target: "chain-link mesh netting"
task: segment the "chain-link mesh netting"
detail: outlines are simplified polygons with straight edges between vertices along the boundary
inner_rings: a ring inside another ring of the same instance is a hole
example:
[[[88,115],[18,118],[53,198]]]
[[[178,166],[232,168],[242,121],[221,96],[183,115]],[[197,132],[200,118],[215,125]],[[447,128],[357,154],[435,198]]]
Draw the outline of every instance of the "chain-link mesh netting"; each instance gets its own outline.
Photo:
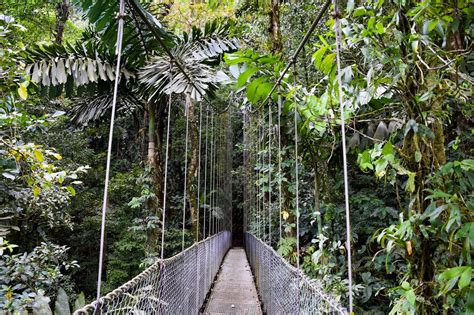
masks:
[[[177,255],[167,259],[157,262],[128,282],[96,301],[75,312],[75,315],[84,314],[198,314],[212,283],[214,278],[218,271],[225,254],[231,246],[231,232],[224,231],[195,244]]]
[[[298,270],[292,266],[284,259],[272,248],[253,235],[246,232],[245,237],[245,246],[248,258],[254,274],[258,291],[262,300],[264,310],[269,314],[347,314],[347,311],[333,298],[324,292],[323,288],[300,272],[298,278]]]

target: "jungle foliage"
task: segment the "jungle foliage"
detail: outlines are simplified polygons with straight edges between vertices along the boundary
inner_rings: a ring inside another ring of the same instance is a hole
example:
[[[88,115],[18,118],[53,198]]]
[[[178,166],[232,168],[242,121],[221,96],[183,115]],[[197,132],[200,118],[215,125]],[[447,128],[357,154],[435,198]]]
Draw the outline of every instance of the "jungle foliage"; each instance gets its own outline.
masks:
[[[113,141],[112,174],[106,227],[107,245],[103,292],[110,291],[133,277],[156,259],[160,246],[167,105],[172,94],[169,198],[170,208],[167,226],[165,256],[181,251],[181,211],[185,183],[189,206],[185,235],[186,246],[207,234],[197,230],[199,210],[211,209],[208,200],[219,192],[197,195],[198,154],[205,145],[198,140],[199,124],[206,116],[204,108],[227,113],[217,116],[221,126],[233,126],[233,198],[234,221],[248,219],[244,228],[263,237],[293,265],[298,259],[305,273],[319,282],[345,304],[348,298],[340,120],[335,48],[334,17],[332,6],[300,54],[295,64],[266,104],[262,104],[321,7],[321,0],[163,1],[127,0],[118,112]],[[356,313],[391,314],[468,314],[474,312],[473,263],[474,236],[473,80],[472,21],[474,10],[470,1],[348,0],[339,2],[342,30],[342,85],[347,126],[353,262]],[[22,1],[4,0],[0,7],[0,313],[68,313],[94,298],[97,273],[101,202],[110,111],[116,62],[115,53],[117,0],[76,0]],[[299,162],[300,234],[296,236],[295,163]],[[273,209],[272,235],[261,225],[270,223],[256,209],[257,200]],[[205,136],[219,136],[219,125],[206,124]],[[189,154],[185,155],[186,112],[189,117]],[[299,157],[295,157],[294,127],[299,135]],[[268,147],[268,118],[273,120],[271,147]],[[188,184],[184,182],[184,159],[188,159]],[[298,237],[302,256],[295,255]],[[255,196],[247,193],[254,188],[261,192]],[[228,148],[222,146],[218,154],[225,155]],[[190,75],[182,76],[178,64]],[[278,116],[278,96],[283,102]],[[298,114],[296,127],[293,120],[294,110]]]

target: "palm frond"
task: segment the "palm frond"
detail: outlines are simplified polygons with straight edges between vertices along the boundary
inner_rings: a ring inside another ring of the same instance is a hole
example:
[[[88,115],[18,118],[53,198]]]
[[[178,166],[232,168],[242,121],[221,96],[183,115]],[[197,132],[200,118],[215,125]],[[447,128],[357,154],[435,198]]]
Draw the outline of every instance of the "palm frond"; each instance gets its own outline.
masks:
[[[144,59],[143,54],[152,51],[158,51],[162,49],[154,34],[159,34],[164,43],[171,47],[173,42],[173,36],[164,25],[163,25],[146,11],[149,8],[153,8],[152,3],[141,5],[138,1],[132,0],[127,0],[126,5],[126,12],[123,39],[123,55],[128,57],[129,64],[134,65],[135,62],[138,63],[137,67],[141,66]],[[117,27],[117,21],[118,1],[114,0],[74,0],[75,4],[82,8],[87,19],[98,33],[103,44],[108,48],[112,54],[115,50]],[[143,15],[152,26],[153,30],[148,29],[142,18]]]
[[[113,81],[115,78],[115,58],[102,43],[94,38],[81,43],[60,45],[55,44],[49,45],[38,45],[29,50],[26,56],[26,73],[30,75],[32,82],[45,86],[56,86],[63,85],[71,81],[76,86],[81,86],[102,81]],[[128,81],[135,76],[133,69],[127,69],[126,58],[121,72]]]
[[[238,50],[241,46],[240,41],[236,38],[229,38],[229,34],[230,24],[219,19],[217,19],[206,23],[203,28],[193,27],[191,31],[187,33],[185,32],[179,37],[177,41],[179,45],[194,43],[198,49],[194,52],[194,56],[196,59],[207,60],[205,59],[211,60],[219,57],[228,52],[232,52]]]
[[[112,107],[112,103],[113,95],[111,91],[106,93],[97,93],[85,98],[73,98],[74,106],[69,112],[72,122],[78,125],[85,125],[102,120],[106,117],[110,117],[109,113]],[[133,93],[123,92],[123,88],[118,96],[116,107],[117,113],[119,115],[128,115],[142,108],[142,102],[133,95]]]
[[[176,64],[167,57],[157,56],[152,57],[147,64],[139,72],[139,81],[143,86],[150,99],[156,99],[162,94],[176,94],[189,93],[194,100],[201,100],[203,96],[217,87],[216,75],[216,71],[208,65],[202,63],[200,59],[195,58],[193,53],[195,49],[195,45],[190,44],[177,47],[172,51],[174,56],[183,67],[189,79],[183,74]]]

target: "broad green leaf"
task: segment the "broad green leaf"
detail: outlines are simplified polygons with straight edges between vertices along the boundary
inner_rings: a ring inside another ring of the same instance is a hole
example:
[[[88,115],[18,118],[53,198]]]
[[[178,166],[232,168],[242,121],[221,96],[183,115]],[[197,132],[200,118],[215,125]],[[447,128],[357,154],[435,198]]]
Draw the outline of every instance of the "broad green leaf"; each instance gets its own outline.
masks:
[[[458,266],[460,267],[456,267],[450,268],[443,272],[439,277],[440,280],[445,281],[453,279],[459,277],[464,271],[466,267]]]
[[[266,79],[265,75],[254,80],[248,85],[246,90],[248,99],[251,103],[255,103],[258,101],[257,90],[261,83],[263,83]]]
[[[447,232],[450,231],[451,227],[456,223],[456,226],[460,226],[461,224],[461,213],[459,207],[455,204],[451,204],[451,210],[449,219],[445,229]]]
[[[34,154],[36,158],[39,162],[43,162],[44,161],[44,157],[43,153],[39,150],[35,150],[34,153]]]
[[[77,195],[76,194],[76,190],[71,186],[67,186],[66,188],[69,193],[73,196]]]
[[[225,54],[224,57],[224,61],[229,65],[235,65],[241,63],[250,62],[253,60],[239,52],[235,53]]]
[[[405,189],[409,192],[412,193],[415,191],[415,179],[416,173],[412,172],[409,172],[408,174],[408,178]]]
[[[411,287],[410,286],[408,282],[404,281],[403,282],[401,285],[401,287],[405,290],[410,290]]]
[[[369,150],[367,150],[363,152],[358,154],[358,161],[357,161],[361,169],[364,171],[368,169],[373,170],[373,166],[371,162],[371,158],[370,155]]]
[[[320,69],[323,73],[328,74],[330,73],[334,65],[334,60],[336,56],[336,53],[331,53],[326,56],[322,62],[321,65]]]
[[[245,71],[239,75],[237,82],[237,87],[239,88],[245,85],[250,77],[254,74],[260,70],[257,68],[251,67],[253,68],[249,68]]]
[[[26,100],[28,97],[28,92],[26,86],[24,84],[20,84],[19,88],[18,89],[18,93],[21,99]]]
[[[375,175],[379,178],[383,177],[386,173],[386,169],[388,165],[388,161],[384,158],[380,158],[382,159],[378,159],[375,163]]]
[[[54,314],[57,315],[71,315],[69,303],[69,298],[66,292],[61,288],[59,288],[57,298],[56,298]]]
[[[472,268],[467,266],[461,275],[458,283],[458,287],[461,289],[462,289],[468,286],[471,282],[472,272]]]
[[[321,63],[323,56],[329,47],[325,46],[323,47],[322,47],[313,54],[313,58],[314,64],[318,69],[321,67]]]
[[[415,306],[416,302],[416,296],[413,290],[409,290],[405,293],[405,297],[406,297],[408,302],[413,306]]]
[[[40,188],[36,186],[36,187],[33,188],[33,193],[34,197],[38,197],[41,191],[41,190]]]
[[[353,17],[358,17],[366,15],[368,15],[368,11],[363,7],[359,7],[355,9],[353,13]]]
[[[52,155],[58,160],[61,160],[62,158],[62,156],[61,155],[57,153],[53,153]]]
[[[265,83],[260,84],[257,89],[256,94],[257,100],[262,100],[268,96],[273,86],[273,84],[269,82],[265,82]]]
[[[394,148],[391,142],[389,141],[387,141],[384,145],[382,149],[382,155],[386,156],[395,154],[394,153]]]

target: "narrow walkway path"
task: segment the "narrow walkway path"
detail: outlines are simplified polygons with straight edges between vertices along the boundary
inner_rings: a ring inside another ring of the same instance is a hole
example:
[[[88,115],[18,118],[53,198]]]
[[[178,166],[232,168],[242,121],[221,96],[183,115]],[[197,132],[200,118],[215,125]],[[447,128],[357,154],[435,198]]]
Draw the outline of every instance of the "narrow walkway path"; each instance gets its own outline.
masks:
[[[248,263],[244,248],[232,248],[227,254],[224,260],[221,271],[213,288],[204,314],[235,314],[258,315],[262,314],[260,304],[250,267]]]

